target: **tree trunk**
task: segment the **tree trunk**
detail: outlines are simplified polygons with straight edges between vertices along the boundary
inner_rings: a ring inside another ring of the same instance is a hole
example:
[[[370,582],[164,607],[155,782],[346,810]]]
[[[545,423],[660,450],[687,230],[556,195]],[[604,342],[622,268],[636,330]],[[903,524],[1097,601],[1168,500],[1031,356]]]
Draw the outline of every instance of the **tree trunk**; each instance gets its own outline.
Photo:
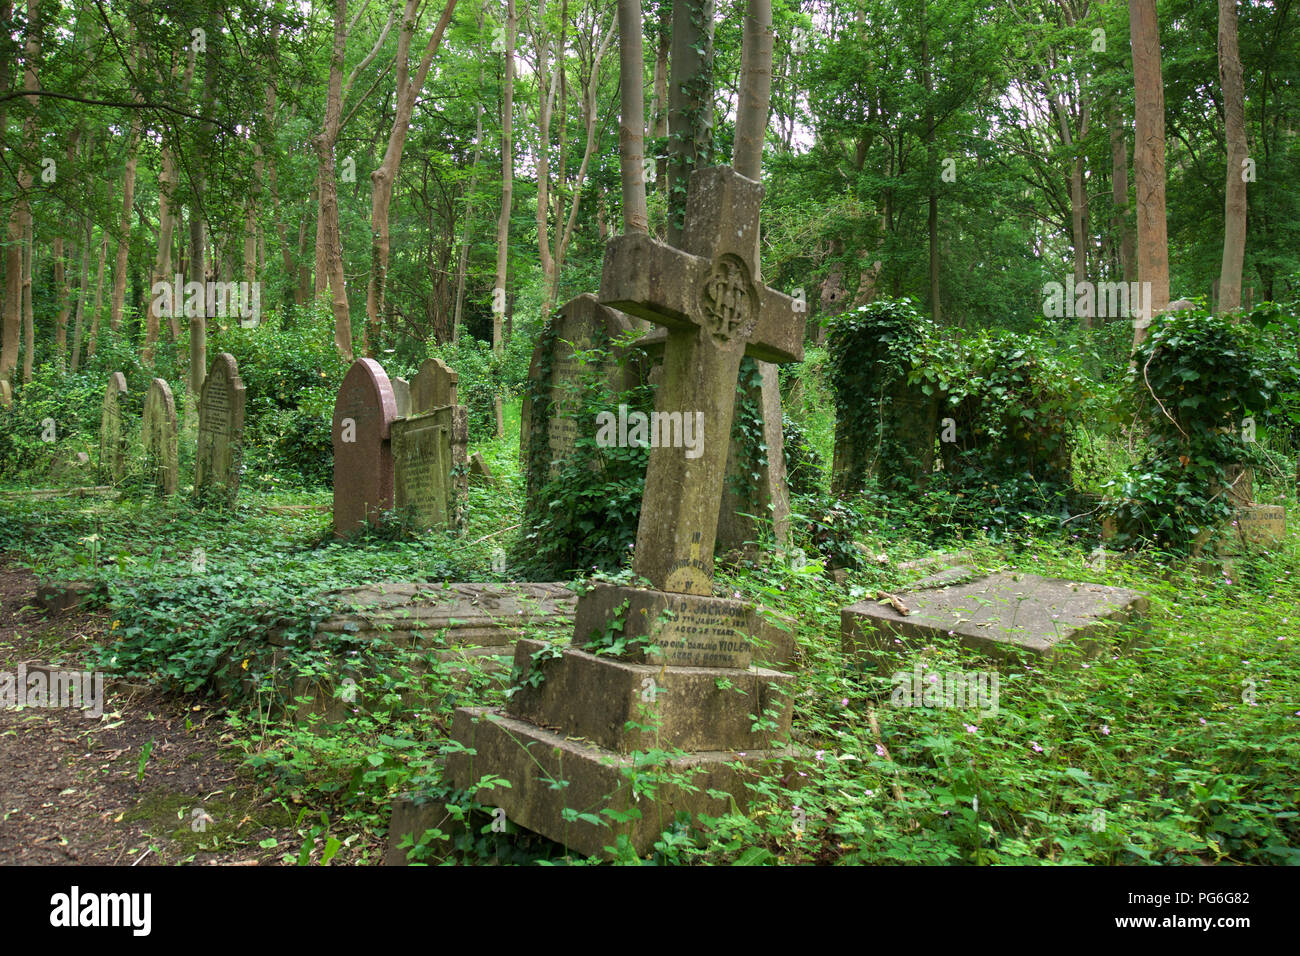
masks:
[[[91,317],[91,325],[87,345],[87,358],[93,357],[97,347],[100,319],[102,312],[102,303],[108,243],[109,239],[107,231],[102,229],[98,255],[97,274],[95,297]]]
[[[75,373],[79,368],[84,326],[85,307],[89,283],[89,252],[93,234],[93,221],[88,214],[84,219],[84,227],[80,248],[79,285],[75,312],[70,370]]]
[[[367,322],[364,350],[368,356],[378,345],[381,317],[384,311],[387,267],[390,249],[389,215],[394,184],[397,176],[415,102],[421,92],[433,59],[455,8],[456,0],[447,0],[440,19],[429,39],[414,78],[408,79],[410,46],[415,28],[418,0],[407,0],[397,51],[396,95],[395,116],[382,163],[372,172],[372,240],[371,273],[367,291]]]
[[[330,67],[324,129],[315,139],[319,163],[318,179],[319,205],[317,239],[317,293],[323,291],[324,279],[328,279],[335,327],[335,347],[349,363],[353,357],[351,325],[343,269],[334,151],[342,119],[342,89],[347,33],[346,15],[347,0],[335,0],[334,36]],[[320,273],[323,264],[324,278]]]
[[[1164,105],[1159,34],[1155,0],[1129,0],[1130,26],[1134,76],[1135,104],[1135,146],[1133,162],[1137,204],[1138,271],[1140,282],[1150,284],[1149,313],[1135,323],[1134,348],[1145,340],[1150,318],[1165,308],[1169,301],[1169,274],[1165,195],[1166,191]]]
[[[500,363],[504,353],[503,333],[508,260],[509,229],[511,214],[513,182],[512,122],[513,106],[514,63],[517,23],[515,0],[507,0],[506,42],[502,112],[502,183],[500,211],[497,226],[497,258],[493,302],[492,352],[495,360]],[[499,391],[495,398],[496,437],[504,437],[503,401]]]
[[[1242,166],[1247,157],[1247,142],[1244,115],[1244,88],[1242,63],[1239,56],[1236,0],[1219,0],[1218,47],[1219,68],[1224,104],[1227,157],[1224,243],[1220,279],[1220,310],[1233,311],[1240,309],[1247,212],[1247,187]]]
[[[750,0],[743,21],[743,45],[733,157],[733,166],[738,173],[755,181],[760,180],[764,140],[768,121],[771,87],[771,69],[773,38],[771,0]]]
[[[110,328],[114,331],[120,330],[124,307],[130,247],[130,225],[133,205],[138,157],[137,150],[140,133],[141,119],[139,110],[134,110],[128,139],[126,164],[123,177],[123,203],[117,238],[116,258],[113,273],[113,284],[110,303]]]
[[[657,140],[663,140],[668,132],[667,94],[668,82],[668,61],[671,41],[670,4],[662,3],[659,10],[655,65],[652,84],[651,123],[650,135]],[[656,189],[661,192],[666,191],[667,185],[666,175],[667,165],[666,153],[656,157]]]
[[[33,377],[35,345],[33,304],[32,300],[33,286],[32,280],[34,251],[33,234],[34,230],[32,218],[29,213],[26,222],[26,227],[23,243],[22,308],[23,314],[23,338],[25,345],[23,356],[22,380],[24,384],[29,383]]]
[[[706,161],[711,149],[711,116],[713,21],[713,0],[678,0],[673,4],[669,106],[668,221],[667,236],[669,244],[679,247],[683,237],[687,186],[691,172]]]
[[[1112,162],[1112,230],[1119,245],[1119,260],[1123,279],[1126,284],[1134,281],[1135,256],[1133,231],[1128,222],[1129,199],[1128,160],[1125,132],[1122,116],[1117,104],[1111,101],[1109,119]]]
[[[37,144],[36,109],[40,98],[30,95],[25,99],[30,111],[24,123],[24,141],[26,155],[21,162],[18,174],[18,194],[11,211],[5,255],[5,285],[2,334],[3,343],[0,347],[0,378],[12,381],[17,362],[23,314],[24,247],[31,228],[30,192],[34,181],[33,163],[36,157]],[[29,0],[28,21],[24,55],[24,89],[30,92],[39,89],[38,69],[41,52],[41,29],[38,0]],[[27,357],[33,352],[30,335],[27,340]],[[0,128],[0,139],[4,131]]]
[[[477,186],[482,150],[483,126],[483,105],[481,97],[476,97],[475,105],[476,119],[475,147],[471,167],[471,175],[466,193],[466,201],[463,214],[462,239],[458,255],[455,283],[455,292],[451,338],[453,342],[457,341],[461,333],[469,251],[472,237],[471,226],[471,205]],[[482,91],[484,74],[483,65],[483,52],[480,45],[476,55],[479,61],[478,90]],[[477,23],[477,34],[481,37],[485,19],[485,5],[480,5]]]
[[[640,0],[618,0],[618,14],[620,45],[620,164],[622,185],[624,233],[648,232],[648,219],[644,167],[644,133],[645,129],[643,75],[642,13]]]

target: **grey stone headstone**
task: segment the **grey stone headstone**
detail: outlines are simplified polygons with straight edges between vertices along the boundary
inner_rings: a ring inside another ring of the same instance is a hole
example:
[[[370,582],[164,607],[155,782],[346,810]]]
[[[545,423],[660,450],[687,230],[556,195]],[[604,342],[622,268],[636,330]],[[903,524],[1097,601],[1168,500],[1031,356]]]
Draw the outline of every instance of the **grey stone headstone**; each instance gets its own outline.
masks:
[[[228,504],[233,504],[237,495],[242,467],[245,406],[245,388],[238,374],[236,360],[228,353],[220,353],[214,361],[201,389],[198,413],[199,418],[195,467],[195,495],[213,491]]]
[[[395,485],[395,507],[404,513],[410,527],[422,530],[447,527],[452,519],[453,491],[451,485],[451,444],[454,406],[444,406],[431,412],[395,421],[392,427],[392,445]]]
[[[410,383],[410,415],[424,414],[439,407],[457,404],[458,374],[439,359],[430,358],[424,362]]]
[[[400,377],[394,377],[390,379],[397,411],[396,418],[407,418],[411,413],[412,403],[410,382]]]
[[[151,382],[144,409],[142,433],[142,442],[145,456],[147,481],[162,495],[171,495],[176,493],[179,483],[178,445],[178,425],[174,399],[168,383],[161,378],[154,378]]]
[[[102,405],[99,451],[99,465],[101,480],[116,483],[120,481],[125,471],[126,456],[125,441],[123,434],[122,406],[127,390],[127,384],[122,372],[114,372],[109,377]]]

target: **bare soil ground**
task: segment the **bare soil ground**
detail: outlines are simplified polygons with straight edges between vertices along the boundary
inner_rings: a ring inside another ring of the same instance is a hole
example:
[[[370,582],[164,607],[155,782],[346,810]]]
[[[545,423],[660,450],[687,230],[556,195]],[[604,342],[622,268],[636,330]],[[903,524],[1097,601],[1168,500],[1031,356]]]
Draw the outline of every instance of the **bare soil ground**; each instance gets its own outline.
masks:
[[[226,725],[207,703],[106,681],[103,714],[98,719],[76,709],[50,707],[0,708],[0,865],[30,864],[169,865],[184,863],[228,865],[279,864],[284,853],[301,845],[289,810],[270,799],[221,744]],[[111,631],[106,613],[79,609],[50,614],[35,605],[37,579],[0,553],[0,671],[16,675],[19,666],[55,665],[64,670],[82,670],[84,651]],[[277,843],[270,848],[258,846],[271,838]]]

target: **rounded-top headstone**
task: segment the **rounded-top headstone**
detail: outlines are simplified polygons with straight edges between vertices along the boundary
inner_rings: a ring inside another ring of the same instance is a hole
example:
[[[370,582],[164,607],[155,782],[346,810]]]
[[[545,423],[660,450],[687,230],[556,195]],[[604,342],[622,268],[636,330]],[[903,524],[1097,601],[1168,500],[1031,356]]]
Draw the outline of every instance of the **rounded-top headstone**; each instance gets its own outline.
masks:
[[[201,389],[198,413],[199,418],[195,466],[195,495],[211,490],[231,504],[235,499],[240,479],[245,408],[245,387],[239,377],[235,358],[230,353],[219,353],[215,359]]]
[[[334,532],[340,537],[361,528],[369,520],[374,521],[380,512],[393,509],[394,476],[390,440],[390,427],[397,414],[396,400],[390,380],[380,365],[372,359],[364,358],[356,361],[348,371],[337,395],[332,424],[334,459]]]
[[[151,382],[144,409],[143,422],[143,441],[148,479],[158,492],[165,495],[175,494],[179,483],[178,450],[178,424],[173,395],[167,381],[155,377]]]
[[[115,483],[121,480],[125,470],[125,444],[122,432],[122,403],[128,389],[123,373],[115,372],[110,375],[106,386],[102,405],[99,456],[101,478]]]

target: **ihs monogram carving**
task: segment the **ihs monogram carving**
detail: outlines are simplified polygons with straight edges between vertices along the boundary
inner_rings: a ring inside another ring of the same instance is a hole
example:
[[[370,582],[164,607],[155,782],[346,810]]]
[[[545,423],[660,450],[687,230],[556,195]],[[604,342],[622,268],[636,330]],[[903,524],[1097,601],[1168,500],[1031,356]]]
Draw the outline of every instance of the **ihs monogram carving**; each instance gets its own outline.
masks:
[[[700,299],[706,326],[717,343],[726,344],[738,335],[747,338],[757,320],[756,297],[750,280],[748,267],[738,256],[726,254],[715,261],[701,289]]]

